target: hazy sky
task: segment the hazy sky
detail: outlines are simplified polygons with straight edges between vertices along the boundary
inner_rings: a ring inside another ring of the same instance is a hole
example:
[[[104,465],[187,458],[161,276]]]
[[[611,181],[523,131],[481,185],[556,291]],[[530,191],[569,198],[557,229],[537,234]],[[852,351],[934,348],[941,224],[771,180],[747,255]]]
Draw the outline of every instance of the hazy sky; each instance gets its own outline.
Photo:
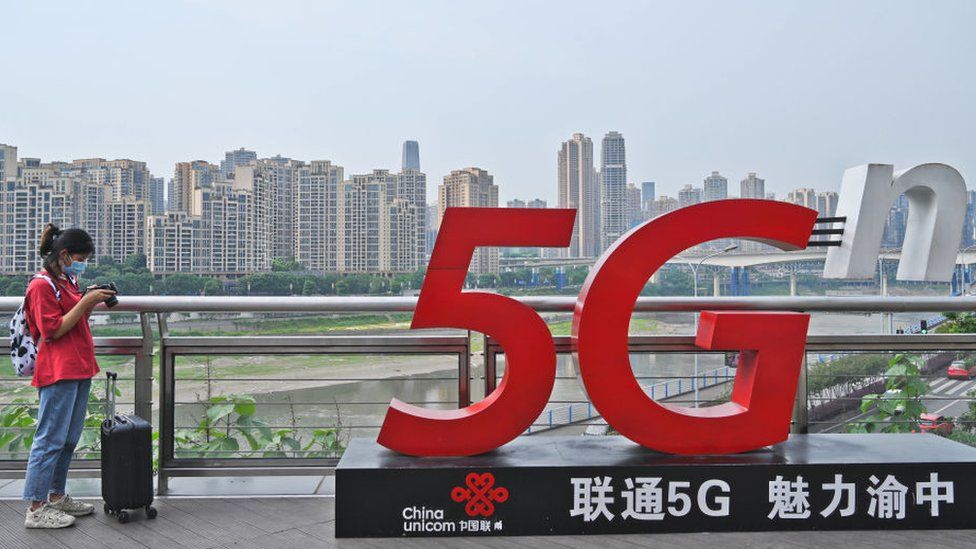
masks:
[[[349,174],[399,166],[402,140],[418,139],[430,197],[448,171],[473,164],[493,173],[503,201],[515,197],[555,200],[557,150],[561,141],[580,130],[598,141],[610,129],[625,135],[630,181],[656,180],[659,191],[671,194],[717,169],[731,180],[732,194],[747,171],[757,171],[779,196],[797,186],[837,189],[843,169],[870,161],[903,166],[932,160],[956,166],[976,187],[976,1],[665,2],[557,1],[219,1],[113,2],[0,0],[0,142],[19,146],[19,155],[64,160],[93,156],[147,160],[154,174],[172,177],[174,162],[194,159],[221,160],[224,151],[244,145],[265,156],[334,160]]]

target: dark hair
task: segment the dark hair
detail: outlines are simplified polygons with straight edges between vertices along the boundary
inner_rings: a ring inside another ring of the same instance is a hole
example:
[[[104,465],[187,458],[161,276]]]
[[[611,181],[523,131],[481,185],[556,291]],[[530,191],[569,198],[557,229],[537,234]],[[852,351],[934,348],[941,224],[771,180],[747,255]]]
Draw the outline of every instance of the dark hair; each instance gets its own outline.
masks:
[[[39,249],[40,256],[44,257],[43,267],[52,273],[61,251],[66,250],[71,254],[90,254],[94,252],[94,246],[91,236],[85,231],[79,228],[59,229],[54,223],[48,223],[42,233]]]

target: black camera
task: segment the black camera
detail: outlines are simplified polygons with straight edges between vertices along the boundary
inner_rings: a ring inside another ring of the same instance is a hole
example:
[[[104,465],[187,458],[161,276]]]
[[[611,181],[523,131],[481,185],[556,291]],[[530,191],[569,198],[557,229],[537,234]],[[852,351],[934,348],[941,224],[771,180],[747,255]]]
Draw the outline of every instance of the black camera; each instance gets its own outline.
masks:
[[[101,289],[106,290],[110,290],[117,293],[118,291],[116,286],[113,281],[108,283],[97,285],[87,288],[83,294],[88,292],[90,290],[96,290]],[[118,300],[116,296],[113,295],[104,302],[107,307],[113,307],[118,304]]]

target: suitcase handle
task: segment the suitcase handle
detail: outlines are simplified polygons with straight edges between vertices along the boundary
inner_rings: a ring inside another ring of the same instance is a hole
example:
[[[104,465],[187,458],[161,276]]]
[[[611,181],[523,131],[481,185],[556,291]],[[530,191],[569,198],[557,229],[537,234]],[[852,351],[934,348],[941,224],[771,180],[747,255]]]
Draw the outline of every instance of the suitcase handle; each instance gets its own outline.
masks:
[[[111,419],[115,414],[115,406],[116,402],[115,391],[117,380],[117,372],[106,371],[106,389],[105,412],[105,419]]]

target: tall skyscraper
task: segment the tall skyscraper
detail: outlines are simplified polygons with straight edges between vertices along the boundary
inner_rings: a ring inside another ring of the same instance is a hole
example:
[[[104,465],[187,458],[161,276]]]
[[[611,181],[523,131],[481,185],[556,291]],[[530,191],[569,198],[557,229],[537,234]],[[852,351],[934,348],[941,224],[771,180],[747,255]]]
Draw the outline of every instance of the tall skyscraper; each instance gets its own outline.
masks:
[[[16,180],[18,173],[17,150],[16,147],[3,144],[0,144],[0,183]]]
[[[630,228],[630,216],[626,192],[627,180],[625,145],[623,136],[615,131],[611,131],[603,138],[601,148],[601,252],[614,242]]]
[[[741,180],[740,187],[740,198],[766,199],[764,180],[760,178],[758,178],[755,172],[750,172],[745,179]]]
[[[420,170],[419,151],[419,145],[417,141],[409,140],[403,142],[402,157],[402,164],[401,168],[403,171],[410,170]]]
[[[703,201],[725,200],[728,196],[728,179],[722,176],[717,171],[713,171],[710,176],[705,178],[703,184]]]
[[[641,183],[641,198],[642,208],[646,210],[650,209],[650,203],[656,199],[656,182],[651,181]]]
[[[686,184],[678,193],[678,207],[682,208],[702,202],[702,189],[694,187],[690,184]]]
[[[493,181],[493,177],[485,170],[473,166],[459,170],[454,170],[448,175],[444,176],[443,183],[438,187],[439,227],[445,211],[449,207],[498,207],[498,188]],[[476,248],[469,271],[475,274],[499,273],[499,248]]]
[[[223,180],[232,179],[236,166],[240,165],[244,165],[257,160],[257,156],[256,152],[242,148],[235,150],[225,152],[225,160],[221,161],[220,166],[221,177]]]
[[[559,208],[572,208],[577,210],[573,234],[568,252],[569,257],[597,257],[600,252],[600,203],[599,188],[593,165],[593,147],[591,139],[580,133],[575,133],[570,140],[563,142],[557,156],[558,189],[557,204]]]

